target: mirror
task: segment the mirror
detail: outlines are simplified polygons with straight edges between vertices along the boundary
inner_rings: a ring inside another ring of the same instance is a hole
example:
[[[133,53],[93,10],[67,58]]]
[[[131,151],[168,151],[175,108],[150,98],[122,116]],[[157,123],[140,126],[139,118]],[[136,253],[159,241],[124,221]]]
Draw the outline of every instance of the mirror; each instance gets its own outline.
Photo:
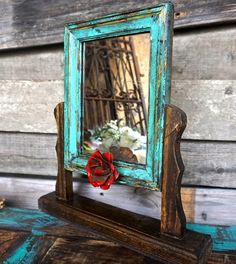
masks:
[[[147,125],[149,98],[149,87],[150,41],[150,33],[143,33],[141,34],[129,35],[85,42],[84,47],[85,54],[83,91],[84,99],[84,128],[83,149],[84,153],[92,153],[97,149],[103,152],[111,152],[115,160],[142,164],[146,164],[147,142]]]
[[[64,129],[64,166],[67,170],[76,171],[82,174],[87,174],[86,166],[89,160],[97,150],[113,153],[114,167],[118,171],[120,176],[117,180],[119,183],[153,189],[159,188],[159,182],[162,175],[164,126],[165,122],[165,105],[169,103],[172,24],[168,11],[168,5],[162,5],[157,7],[151,7],[143,10],[103,17],[82,22],[72,23],[66,26],[64,38],[65,62],[64,118],[65,122]]]

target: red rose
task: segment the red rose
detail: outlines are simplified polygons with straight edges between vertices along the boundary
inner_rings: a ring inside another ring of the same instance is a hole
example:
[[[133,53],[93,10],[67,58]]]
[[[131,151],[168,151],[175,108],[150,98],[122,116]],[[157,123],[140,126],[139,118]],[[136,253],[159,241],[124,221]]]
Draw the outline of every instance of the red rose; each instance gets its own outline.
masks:
[[[110,185],[118,178],[119,174],[117,170],[115,168],[113,164],[113,157],[112,153],[108,153],[104,152],[103,154],[98,151],[96,151],[89,157],[88,162],[86,166],[86,169],[88,177],[89,182],[95,187],[99,187],[104,190],[105,190],[109,189]]]

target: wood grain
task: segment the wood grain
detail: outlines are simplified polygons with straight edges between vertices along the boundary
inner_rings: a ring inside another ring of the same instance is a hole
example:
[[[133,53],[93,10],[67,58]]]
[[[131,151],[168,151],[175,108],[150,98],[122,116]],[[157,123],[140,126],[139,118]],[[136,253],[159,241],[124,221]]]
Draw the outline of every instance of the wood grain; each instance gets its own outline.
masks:
[[[233,252],[226,254],[218,252],[214,252],[208,261],[207,264],[234,264],[236,263],[236,259],[235,252]]]
[[[184,133],[183,138],[188,139],[221,140],[229,140],[236,141],[236,133],[234,132],[236,129],[236,106],[235,102],[236,94],[236,80],[231,80],[227,81],[221,80],[208,81],[208,80],[185,80],[181,81],[172,81],[172,93],[171,102],[186,112],[188,119],[188,125]]]
[[[64,169],[64,103],[62,102],[57,105],[54,110],[55,119],[56,119],[58,133],[57,138],[56,148],[57,158],[57,163],[58,167],[56,183],[56,195],[58,199],[66,201],[73,199],[73,185],[72,172]]]
[[[160,220],[159,220],[125,210],[103,203],[99,202],[80,196],[74,196],[72,202],[67,202],[61,201],[56,198],[55,192],[53,192],[39,198],[39,208],[44,211],[58,217],[62,217],[67,220],[72,221],[72,223],[81,224],[101,233],[106,235],[108,238],[113,239],[123,245],[160,261],[179,264],[204,264],[211,252],[212,245],[212,241],[209,235],[198,233],[187,229],[183,239],[177,239],[170,236],[165,236],[160,233]]]
[[[188,125],[182,138],[187,139],[222,140],[236,140],[236,133],[233,132],[236,130],[236,106],[235,102],[236,90],[236,80],[181,80],[179,81],[172,81],[172,91],[171,102],[185,111],[188,117]],[[0,131],[7,131],[35,132],[46,133],[56,133],[56,126],[53,117],[53,110],[56,104],[63,100],[63,81],[44,81],[40,82],[28,81],[5,81],[0,81],[0,88],[2,96],[0,98]],[[37,122],[34,121],[37,115]]]
[[[116,243],[110,241],[98,239],[87,239],[81,237],[80,239],[76,239],[67,238],[69,239],[61,238],[57,239],[54,244],[47,253],[43,259],[44,264],[54,263],[58,263],[63,264],[72,263],[76,260],[77,263],[91,264],[94,263],[98,264],[111,263],[116,263],[114,264],[123,263],[127,264],[138,263],[150,263],[152,260],[142,255],[123,247]]]
[[[210,188],[182,188],[182,193],[181,193],[185,214],[186,214],[187,222],[192,222],[206,224],[229,225],[236,225],[236,204],[231,202],[236,199],[236,194],[235,190],[218,189]],[[161,198],[161,193],[149,191],[142,189],[136,189],[126,186],[115,184],[109,191],[103,192],[90,186],[88,183],[74,183],[76,192],[78,191],[81,195],[100,201],[104,202],[138,213],[153,217],[154,218],[160,218]],[[55,181],[47,179],[43,180],[41,179],[5,177],[1,176],[0,179],[0,192],[6,199],[7,205],[16,207],[29,208],[38,208],[37,201],[39,197],[47,193],[55,190]]]
[[[172,79],[175,80],[235,80],[236,56],[235,58],[236,50],[236,27],[235,26],[225,26],[209,28],[179,32],[174,35],[173,42],[172,72]]]
[[[83,0],[79,1],[74,0],[66,3],[62,0],[54,2],[44,2],[40,3],[35,0],[25,1],[9,0],[5,0],[0,2],[0,9],[5,11],[1,18],[2,23],[0,38],[0,48],[2,49],[43,45],[51,43],[56,43],[63,42],[63,29],[65,24],[69,22],[87,19],[97,17],[105,14],[114,12],[127,11],[131,9],[138,8],[160,2],[160,1],[131,0],[125,1],[120,0],[116,1],[104,0],[102,2],[98,0],[92,1],[87,1]],[[230,22],[235,21],[235,5],[234,1],[230,0],[221,1],[213,0],[209,2],[204,0],[191,2],[187,0],[181,1],[174,0],[175,8],[175,27],[178,28],[197,26],[206,24]]]
[[[63,69],[64,62],[63,53],[63,45],[61,44],[59,45],[55,45],[45,46],[33,48],[19,49],[0,52],[0,58],[1,62],[0,67],[0,80],[32,80],[36,81],[59,80],[63,80],[64,76]]]
[[[46,240],[45,237],[36,235],[37,236],[31,235],[30,235],[13,251],[12,251],[10,255],[5,258],[4,258],[2,263],[30,263],[41,263],[42,258],[55,241],[55,238],[47,236]]]
[[[183,209],[181,197],[181,190],[182,178],[184,171],[184,166],[180,150],[180,145],[181,137],[185,128],[187,124],[187,118],[185,113],[180,109],[175,106],[171,105],[167,105],[165,109],[164,143],[163,162],[163,171],[161,181],[161,191],[162,195],[161,210],[161,233],[176,237],[181,238],[185,235],[186,229],[186,217]]]
[[[20,245],[20,243],[26,239],[27,235],[27,233],[26,232],[18,231],[19,232],[13,231],[0,229],[0,261],[10,255],[11,251],[13,251],[16,247]]]
[[[183,178],[183,185],[207,186],[218,187],[236,188],[235,178],[236,168],[236,144],[231,142],[212,142],[190,141],[182,141],[181,146],[182,155],[185,166],[185,170]],[[55,176],[57,172],[57,166],[55,149],[56,139],[56,135],[21,133],[0,133],[0,173],[29,174],[45,176]],[[24,175],[26,178],[31,176]]]
[[[83,241],[71,239],[65,239],[61,238],[56,240],[54,244],[50,249],[43,259],[43,263],[65,263],[65,264],[69,263],[73,260],[77,259],[85,264],[96,263],[101,263],[103,264],[107,262],[110,263],[125,263],[131,264],[135,263],[140,264],[160,264],[162,263],[139,254],[121,246],[110,241],[92,240],[83,240]],[[236,258],[234,253],[230,253],[226,254],[225,253],[213,252],[209,258],[207,264],[232,264],[236,263]],[[96,249],[103,245],[102,252]],[[93,263],[94,255],[96,255],[96,259]],[[104,253],[101,256],[100,252]],[[78,248],[80,250],[78,253]]]
[[[187,114],[189,118],[189,123],[183,137],[188,139],[231,140],[235,140],[235,133],[234,133],[236,121],[235,112],[235,93],[236,85],[235,81],[236,53],[236,27],[221,27],[219,28],[207,29],[191,31],[183,33],[178,33],[174,38],[173,63],[172,102],[183,109]],[[63,100],[63,52],[60,46],[46,47],[28,50],[22,50],[5,52],[0,54],[1,63],[0,68],[0,91],[2,95],[0,100],[1,104],[0,113],[0,130],[5,131],[15,131],[49,133],[56,133],[56,127],[51,113],[57,103]],[[36,115],[40,117],[37,123],[34,119]]]
[[[62,101],[63,95],[63,81],[44,81],[40,82],[34,81],[5,81],[0,81],[1,92],[0,103],[0,119],[1,121],[0,130],[5,131],[13,131],[36,132],[41,132],[45,133],[56,132],[56,124],[53,115],[53,110],[58,102]],[[35,121],[37,116],[37,122]]]
[[[0,241],[1,245],[0,252],[0,261],[2,262],[11,256],[11,260],[26,263],[66,263],[70,262],[89,263],[94,260],[94,263],[118,263],[135,263],[148,263],[159,264],[158,262],[125,248],[111,240],[106,239],[98,234],[80,226],[76,226],[55,218],[40,211],[6,207],[1,213],[0,224]],[[213,252],[208,262],[210,264],[216,264],[235,263],[235,252]],[[229,228],[225,228],[219,227],[220,232],[215,232],[215,234],[221,242],[234,243],[232,239],[235,235],[228,233]],[[219,244],[217,239],[214,241]]]
[[[235,75],[236,59],[235,55],[236,51],[236,30],[235,26],[226,26],[222,27],[217,27],[191,30],[176,33],[173,38],[172,78],[175,80],[235,80]],[[28,49],[22,49],[0,52],[0,80],[33,80],[37,81],[56,80],[63,80],[63,47],[61,43],[60,45],[53,45]]]
[[[45,175],[56,176],[57,170],[57,165],[55,148],[56,142],[56,135],[41,134],[23,133],[0,133],[0,172],[3,173],[32,174],[37,175]]]

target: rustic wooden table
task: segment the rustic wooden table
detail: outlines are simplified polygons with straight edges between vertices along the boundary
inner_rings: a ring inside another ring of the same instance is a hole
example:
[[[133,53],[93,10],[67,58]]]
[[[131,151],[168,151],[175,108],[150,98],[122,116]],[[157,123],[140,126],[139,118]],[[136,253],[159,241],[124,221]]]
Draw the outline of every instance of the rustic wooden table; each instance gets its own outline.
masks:
[[[80,226],[76,226],[36,210],[31,210],[12,208],[7,207],[0,210],[0,263],[6,264],[31,263],[94,263],[98,264],[103,263],[133,263],[137,264],[142,263],[153,263],[158,264],[158,262],[152,259],[120,245],[99,235],[92,231]],[[233,253],[226,254],[214,252],[211,257],[208,263],[214,264],[223,263],[236,263],[236,257]]]

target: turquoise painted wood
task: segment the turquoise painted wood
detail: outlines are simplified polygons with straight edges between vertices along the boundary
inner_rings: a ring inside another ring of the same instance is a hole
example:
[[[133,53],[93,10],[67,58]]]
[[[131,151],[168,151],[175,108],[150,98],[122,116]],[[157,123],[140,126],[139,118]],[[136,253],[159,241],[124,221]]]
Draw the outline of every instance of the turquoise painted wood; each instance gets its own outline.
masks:
[[[236,250],[236,226],[218,226],[191,224],[187,224],[187,228],[192,230],[198,232],[211,235],[213,242],[213,250],[218,251],[223,251]]]
[[[82,129],[83,115],[82,85],[84,61],[84,42],[99,39],[133,34],[146,32],[150,32],[150,44],[151,48],[150,53],[149,90],[148,131],[147,157],[146,165],[138,165],[122,162],[116,162],[115,165],[122,176],[118,179],[120,183],[128,184],[134,186],[142,186],[153,189],[159,189],[158,185],[162,172],[163,148],[164,118],[164,108],[165,104],[169,103],[172,37],[173,6],[171,3],[165,3],[157,6],[123,14],[112,14],[101,18],[79,23],[72,23],[66,26],[65,30],[64,39],[65,79],[65,107],[64,111],[65,121],[64,133],[65,133],[64,165],[67,170],[76,171],[85,174],[85,167],[88,157],[83,152],[82,145],[83,133]]]
[[[3,263],[11,264],[20,263],[35,263],[34,261],[39,251],[44,250],[46,251],[54,242],[52,237],[54,234],[55,227],[59,227],[62,233],[56,236],[65,236],[64,231],[66,227],[71,230],[69,234],[71,236],[76,236],[76,226],[60,220],[45,213],[35,210],[11,208],[5,208],[0,211],[0,229],[5,229],[21,231],[26,231],[28,234],[24,241],[13,250],[10,255]],[[188,229],[211,235],[213,240],[213,251],[222,252],[229,252],[236,253],[236,226],[215,226],[195,224],[187,224]],[[80,227],[80,236],[84,233]],[[85,235],[89,232],[85,230]],[[45,236],[47,237],[45,246]],[[41,246],[44,242],[44,247]]]

